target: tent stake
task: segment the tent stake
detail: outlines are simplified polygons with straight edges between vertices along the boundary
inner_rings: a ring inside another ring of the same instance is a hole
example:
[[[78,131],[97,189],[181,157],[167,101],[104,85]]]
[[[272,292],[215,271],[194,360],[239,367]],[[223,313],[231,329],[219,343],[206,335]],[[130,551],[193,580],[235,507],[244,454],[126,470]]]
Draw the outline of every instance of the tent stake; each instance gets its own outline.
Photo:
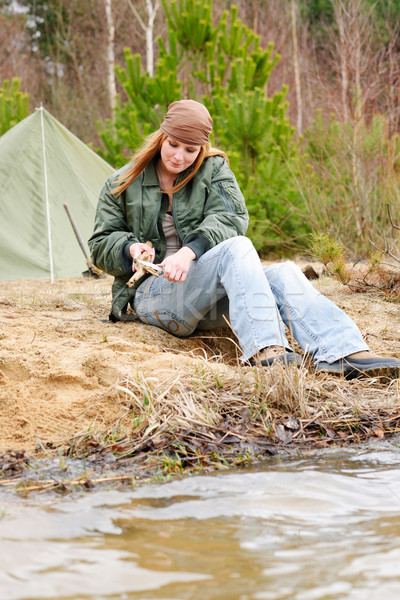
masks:
[[[91,276],[95,278],[105,277],[105,273],[96,267],[92,261],[88,253],[85,245],[76,223],[74,219],[67,203],[64,203],[63,205],[66,211],[77,240],[85,257],[88,270],[81,274],[85,277],[89,277]]]

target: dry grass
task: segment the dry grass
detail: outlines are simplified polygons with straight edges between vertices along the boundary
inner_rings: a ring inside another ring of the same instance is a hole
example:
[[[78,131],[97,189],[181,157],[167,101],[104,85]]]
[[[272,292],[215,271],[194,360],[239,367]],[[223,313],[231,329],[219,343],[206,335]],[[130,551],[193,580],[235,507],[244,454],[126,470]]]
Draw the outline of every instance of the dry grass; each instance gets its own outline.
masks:
[[[60,442],[55,448],[43,450],[49,458],[59,455],[63,471],[70,458],[86,458],[98,468],[70,478],[66,473],[26,479],[26,467],[31,460],[23,454],[0,456],[2,474],[0,486],[22,492],[56,490],[65,492],[78,487],[90,487],[95,484],[122,485],[186,474],[254,463],[270,455],[297,452],[313,452],[317,448],[365,441],[371,438],[377,439],[400,431],[400,381],[396,380],[384,385],[376,379],[346,381],[342,379],[314,373],[307,360],[298,368],[277,363],[270,368],[229,366],[217,357],[210,359],[197,357],[194,363],[189,356],[188,363],[182,363],[179,370],[165,373],[163,377],[148,376],[138,367],[135,374],[122,378],[114,388],[115,401],[120,407],[120,416],[109,426],[102,429],[93,424],[89,429]],[[112,454],[114,461],[111,474],[99,473],[99,467]]]
[[[219,449],[220,455],[228,454],[235,457],[250,447],[259,455],[271,454],[294,445],[305,446],[347,442],[359,442],[373,436],[383,437],[387,433],[400,431],[400,394],[399,379],[390,383],[372,379],[348,381],[326,375],[313,373],[306,361],[300,368],[283,366],[279,363],[268,369],[260,367],[247,368],[230,366],[214,360],[202,359],[197,367],[171,373],[170,377],[161,381],[155,377],[147,377],[138,369],[135,377],[128,377],[118,383],[116,390],[122,409],[120,419],[110,427],[102,431],[83,432],[64,445],[64,451],[78,457],[91,452],[112,451],[120,457],[134,457],[143,452],[159,454],[169,452],[178,444],[181,449],[186,445],[201,449],[203,458]]]

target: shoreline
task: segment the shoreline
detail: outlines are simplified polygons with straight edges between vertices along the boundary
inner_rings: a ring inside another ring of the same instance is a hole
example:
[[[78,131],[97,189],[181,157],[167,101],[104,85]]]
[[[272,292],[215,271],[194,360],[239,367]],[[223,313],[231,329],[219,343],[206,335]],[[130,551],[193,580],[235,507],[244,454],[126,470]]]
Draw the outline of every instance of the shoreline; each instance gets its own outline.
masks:
[[[237,347],[229,329],[195,333],[188,338],[175,338],[162,330],[139,323],[103,323],[109,313],[111,277],[97,280],[80,278],[64,280],[3,282],[0,300],[0,481],[22,476],[24,461],[56,460],[98,460],[99,468],[111,462],[114,475],[125,460],[131,470],[139,469],[139,479],[198,470],[212,470],[255,463],[269,456],[314,451],[325,447],[362,443],[371,439],[380,440],[400,432],[400,380],[381,383],[376,379],[358,379],[347,381],[337,377],[314,373],[310,361],[306,359],[302,367],[284,369],[280,364],[268,369],[238,366]],[[313,284],[348,313],[358,324],[372,351],[400,358],[400,325],[397,305],[367,294],[357,294],[328,277],[322,277]]]

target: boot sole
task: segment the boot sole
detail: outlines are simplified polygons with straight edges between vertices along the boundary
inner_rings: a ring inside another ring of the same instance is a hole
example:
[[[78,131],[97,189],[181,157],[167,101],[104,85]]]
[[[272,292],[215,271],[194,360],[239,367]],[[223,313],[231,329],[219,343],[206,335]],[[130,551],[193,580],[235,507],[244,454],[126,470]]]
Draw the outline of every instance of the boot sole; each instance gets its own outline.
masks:
[[[384,362],[379,362],[367,364],[359,363],[357,361],[351,362],[346,362],[340,366],[343,368],[329,368],[329,365],[321,368],[316,367],[316,372],[325,373],[333,375],[341,376],[349,380],[364,377],[371,377],[384,378],[387,380],[392,380],[400,377],[400,366],[397,364],[384,364]]]
[[[374,377],[384,379],[389,379],[391,380],[400,378],[400,368],[397,366],[371,365],[371,367],[365,368],[358,368],[352,365],[352,367],[350,371],[344,374],[345,378],[349,380],[362,377]]]

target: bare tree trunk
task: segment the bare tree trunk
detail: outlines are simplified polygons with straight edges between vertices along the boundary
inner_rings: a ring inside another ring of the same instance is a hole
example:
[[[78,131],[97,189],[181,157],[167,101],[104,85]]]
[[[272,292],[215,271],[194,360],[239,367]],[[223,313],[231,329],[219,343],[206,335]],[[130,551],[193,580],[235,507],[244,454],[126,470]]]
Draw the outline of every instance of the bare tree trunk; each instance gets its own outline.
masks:
[[[355,39],[354,41],[355,49],[354,53],[355,57],[355,109],[354,113],[355,117],[355,122],[358,123],[362,117],[362,103],[363,105],[361,82],[361,40],[360,36],[359,25],[356,18],[355,21]]]
[[[151,0],[145,0],[148,19],[146,30],[146,65],[147,71],[152,78],[154,71],[154,55],[153,38],[154,22],[156,14],[158,7],[158,1],[155,2],[154,7]]]
[[[390,136],[395,132],[399,130],[400,115],[398,110],[399,102],[399,86],[396,80],[399,76],[399,66],[398,55],[397,58],[395,49],[399,39],[399,31],[396,27],[396,31],[391,35],[391,39],[388,50],[388,55],[389,67],[388,71],[389,91],[388,106],[387,110],[389,118],[389,134]]]
[[[302,101],[301,84],[300,77],[299,58],[298,43],[296,21],[296,16],[297,4],[295,0],[291,0],[291,28],[292,32],[293,54],[293,64],[295,80],[295,84],[297,105],[297,126],[298,134],[301,135],[302,131]]]
[[[104,0],[107,28],[107,74],[110,105],[112,117],[113,120],[115,117],[115,111],[117,94],[114,68],[115,64],[114,45],[115,31],[112,12],[112,0]]]
[[[127,2],[135,16],[145,34],[146,42],[146,69],[150,76],[152,77],[154,73],[154,45],[153,41],[154,23],[157,12],[160,5],[159,0],[155,0],[154,5],[152,0],[145,0],[146,11],[147,15],[147,23],[144,22],[139,13],[133,4],[132,0],[127,0]]]
[[[354,14],[354,54],[355,88],[355,98],[353,134],[353,150],[352,154],[353,170],[353,177],[357,202],[356,203],[356,216],[357,232],[360,237],[363,235],[363,224],[364,220],[362,214],[362,208],[364,195],[363,192],[363,185],[362,171],[360,161],[360,151],[359,128],[362,118],[362,105],[363,101],[361,83],[361,43],[359,25],[357,17],[357,4],[356,2]]]
[[[349,117],[348,104],[348,90],[349,86],[348,73],[347,52],[345,31],[343,13],[343,7],[341,3],[336,7],[336,19],[339,31],[340,62],[341,78],[341,87],[342,105],[344,121],[348,121]]]
[[[253,0],[253,29],[255,33],[258,33],[258,27],[259,9],[259,4],[258,0]]]

